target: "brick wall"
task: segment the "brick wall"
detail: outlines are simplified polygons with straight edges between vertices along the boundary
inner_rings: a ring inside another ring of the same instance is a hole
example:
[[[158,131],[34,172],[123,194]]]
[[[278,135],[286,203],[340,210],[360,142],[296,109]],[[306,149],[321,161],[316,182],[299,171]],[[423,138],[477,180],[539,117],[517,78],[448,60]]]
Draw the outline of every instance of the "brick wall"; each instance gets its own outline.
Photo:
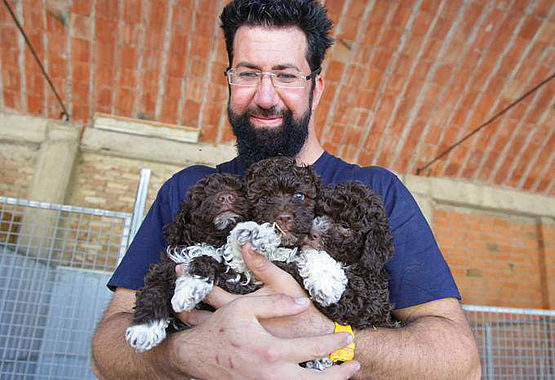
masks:
[[[36,158],[38,151],[38,146],[34,145],[20,144],[0,143],[0,195],[5,196],[19,198],[25,198],[34,172]]]
[[[326,0],[325,4],[335,25],[332,34],[338,42],[330,49],[323,66],[326,88],[316,114],[316,128],[325,147],[347,160],[363,164],[379,164],[402,174],[412,173],[552,74],[555,65],[554,40],[555,3],[551,0],[433,0],[420,1],[410,0]],[[94,113],[99,112],[195,127],[200,130],[200,142],[232,145],[233,137],[226,121],[227,86],[223,72],[228,64],[217,16],[227,0],[111,0],[58,0],[54,1],[8,0],[65,103],[73,121],[89,124]],[[543,87],[429,169],[434,176],[455,178],[549,195],[555,194],[551,153],[555,138],[552,126],[554,85]],[[5,6],[0,6],[0,110],[59,119],[61,109],[40,72]]]
[[[535,218],[516,217],[460,208],[441,207],[434,211],[433,228],[440,246],[457,282],[463,296],[463,302],[469,304],[490,305],[531,308],[544,308],[548,303],[544,289],[548,286],[544,275],[545,265],[542,258],[543,252],[540,246],[538,224]],[[553,232],[553,228],[547,226],[546,229]]]
[[[142,165],[151,169],[151,174],[148,193],[147,211],[153,201],[161,185],[173,174],[183,168],[178,166],[114,157],[101,154],[84,152],[80,155],[77,161],[71,188],[66,203],[79,206],[106,209],[115,211],[132,212],[139,179],[140,170]]]

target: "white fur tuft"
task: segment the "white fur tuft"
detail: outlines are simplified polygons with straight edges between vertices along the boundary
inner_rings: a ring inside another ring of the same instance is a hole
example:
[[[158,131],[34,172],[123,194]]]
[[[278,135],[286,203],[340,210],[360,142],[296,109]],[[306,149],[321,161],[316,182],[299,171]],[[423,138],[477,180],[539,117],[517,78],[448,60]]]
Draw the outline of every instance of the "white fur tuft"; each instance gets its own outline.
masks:
[[[143,324],[133,325],[127,328],[125,336],[128,343],[138,352],[143,352],[151,349],[159,344],[166,336],[166,329],[169,323],[167,319],[162,320],[156,320]]]
[[[199,302],[203,300],[206,296],[213,288],[213,282],[208,280],[209,279],[197,276],[193,276],[186,274],[177,278],[176,283],[175,291],[171,301],[172,307],[175,312],[191,311]]]
[[[178,264],[185,264],[188,266],[191,260],[195,258],[203,256],[207,256],[211,257],[217,261],[221,263],[222,259],[220,254],[217,249],[205,243],[201,243],[190,246],[184,247],[167,247],[167,256],[174,262]]]
[[[266,257],[273,259],[273,255],[277,252],[279,256],[290,256],[290,252],[278,251],[278,248],[281,243],[281,239],[274,229],[269,223],[259,224],[252,221],[246,222],[238,223],[230,233],[227,239],[227,243],[222,247],[221,254],[227,266],[236,272],[244,276],[246,284],[250,283],[253,276],[246,266],[242,257],[241,249],[246,243],[251,243],[253,249]],[[238,282],[240,277],[232,281]],[[255,284],[260,282],[255,279]]]
[[[327,368],[331,367],[334,363],[333,362],[330,358],[326,357],[325,357],[323,358],[322,358],[306,362],[306,364],[305,362],[306,368],[322,371]]]
[[[328,254],[324,251],[318,251],[311,248],[307,248],[301,252],[300,256],[296,261],[299,269],[299,273],[303,279],[304,286],[314,301],[325,307],[338,302],[345,290],[348,281],[342,264],[336,261]]]

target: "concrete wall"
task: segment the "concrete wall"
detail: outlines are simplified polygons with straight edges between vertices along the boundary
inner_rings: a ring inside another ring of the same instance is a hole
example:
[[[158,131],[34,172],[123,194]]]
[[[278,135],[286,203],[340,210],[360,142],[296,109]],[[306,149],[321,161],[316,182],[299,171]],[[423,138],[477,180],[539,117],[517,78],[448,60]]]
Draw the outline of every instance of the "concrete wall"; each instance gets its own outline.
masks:
[[[401,178],[414,195],[431,225],[444,254],[461,289],[465,303],[555,309],[555,199],[508,189],[483,186],[449,179],[409,176]],[[178,142],[168,136],[138,135],[130,131],[120,131],[89,127],[82,129],[79,125],[57,123],[46,119],[0,114],[0,165],[1,169],[0,195],[27,198],[35,195],[39,200],[131,212],[141,166],[152,169],[149,191],[149,206],[163,182],[181,168],[197,163],[214,165],[235,155],[233,146],[214,146],[209,144]],[[59,181],[47,181],[51,177],[65,179],[64,189],[60,190]],[[65,153],[60,160],[60,150]]]

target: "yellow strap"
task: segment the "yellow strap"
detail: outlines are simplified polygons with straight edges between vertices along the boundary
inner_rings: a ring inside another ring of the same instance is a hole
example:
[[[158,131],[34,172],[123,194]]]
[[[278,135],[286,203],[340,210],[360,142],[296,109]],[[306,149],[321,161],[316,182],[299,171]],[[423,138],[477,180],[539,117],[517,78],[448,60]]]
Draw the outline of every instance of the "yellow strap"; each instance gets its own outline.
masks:
[[[346,346],[329,354],[329,358],[335,363],[340,361],[344,362],[352,360],[354,357],[355,346],[354,339],[355,336],[350,325],[341,325],[334,321],[334,327],[335,325],[334,332],[337,333],[344,332],[348,332],[353,338],[352,342]]]

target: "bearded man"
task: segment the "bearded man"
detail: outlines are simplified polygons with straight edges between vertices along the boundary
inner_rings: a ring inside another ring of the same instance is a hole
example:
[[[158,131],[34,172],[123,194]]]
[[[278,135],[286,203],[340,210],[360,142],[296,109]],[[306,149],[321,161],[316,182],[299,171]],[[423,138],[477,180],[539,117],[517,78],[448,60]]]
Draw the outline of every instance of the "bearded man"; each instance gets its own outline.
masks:
[[[353,166],[324,151],[317,138],[313,114],[319,103],[324,87],[321,65],[326,51],[333,43],[329,35],[332,25],[323,6],[314,0],[234,0],[224,8],[221,17],[230,67],[226,71],[229,87],[228,117],[237,138],[238,157],[215,168],[200,166],[189,167],[176,174],[163,185],[129,250],[108,284],[115,292],[111,303],[96,331],[93,341],[93,368],[98,377],[108,379],[167,379],[178,378],[217,379],[336,379],[358,378],[470,379],[480,377],[480,364],[472,334],[459,303],[460,295],[428,225],[411,195],[394,174],[382,168]],[[141,354],[134,352],[124,339],[124,332],[131,322],[136,290],[143,286],[143,277],[150,264],[159,260],[159,253],[166,248],[161,228],[173,219],[189,187],[205,175],[216,172],[241,175],[252,162],[276,155],[294,156],[299,164],[311,165],[327,184],[356,179],[362,181],[382,197],[394,237],[395,255],[387,264],[390,279],[389,288],[395,316],[406,324],[404,328],[355,331],[355,359],[320,371],[300,367],[298,363],[323,357],[351,342],[351,334],[334,333],[334,324],[319,312],[308,300],[305,293],[292,277],[246,247],[243,251],[244,261],[265,286],[254,294],[245,296],[231,295],[216,287],[206,300],[217,310],[213,313],[198,310],[182,314],[180,318],[192,328],[171,335],[154,349]]]

